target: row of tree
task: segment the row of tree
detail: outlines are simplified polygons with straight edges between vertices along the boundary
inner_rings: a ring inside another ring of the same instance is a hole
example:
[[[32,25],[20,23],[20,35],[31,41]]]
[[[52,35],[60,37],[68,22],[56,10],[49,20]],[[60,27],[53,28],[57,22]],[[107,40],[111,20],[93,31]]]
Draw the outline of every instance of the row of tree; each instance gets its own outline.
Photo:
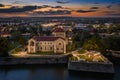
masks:
[[[99,34],[95,33],[97,34],[90,34],[89,32],[85,31],[84,31],[77,30],[73,31],[74,36],[73,34],[73,44],[75,44],[74,48],[75,47],[76,48],[83,47],[84,49],[91,50],[95,50],[103,52],[106,52],[106,50],[115,50],[120,51],[120,45],[119,47],[120,43],[120,36],[117,34],[115,34],[111,36],[107,36],[103,37],[99,36]]]
[[[113,50],[120,51],[120,45],[119,47],[120,43],[120,36],[118,36],[114,35],[114,36],[105,37],[105,38],[96,37],[92,37],[85,41],[83,45],[83,48],[87,50],[95,50],[99,51],[103,53],[107,51],[105,50]]]

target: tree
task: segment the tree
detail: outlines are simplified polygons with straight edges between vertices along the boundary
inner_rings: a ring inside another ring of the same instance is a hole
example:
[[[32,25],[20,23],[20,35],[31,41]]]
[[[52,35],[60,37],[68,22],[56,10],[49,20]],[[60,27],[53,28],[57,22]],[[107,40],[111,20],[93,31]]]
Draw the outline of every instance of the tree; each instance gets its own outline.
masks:
[[[19,42],[21,45],[25,45],[26,43],[26,41],[24,37],[22,35],[19,39]]]
[[[41,31],[48,36],[52,35],[51,34],[51,31],[47,29],[46,31]]]
[[[79,32],[73,36],[73,42],[77,42],[80,43],[81,47],[85,41],[91,37],[91,35],[86,31],[81,31],[83,32]]]
[[[12,38],[14,41],[18,41],[20,39],[20,35],[21,35],[19,31],[14,32],[12,34]]]
[[[5,38],[1,38],[0,36],[0,56],[8,56],[9,44],[8,40]]]
[[[88,50],[95,50],[99,51],[100,50],[99,43],[98,39],[94,37],[91,38],[84,42],[83,49]]]
[[[120,37],[115,35],[114,36],[110,36],[104,39],[105,42],[107,46],[107,49],[111,50],[115,50],[119,51],[120,49]]]
[[[72,44],[68,44],[67,47],[67,52],[68,52],[72,51],[76,49],[77,45],[76,43]]]

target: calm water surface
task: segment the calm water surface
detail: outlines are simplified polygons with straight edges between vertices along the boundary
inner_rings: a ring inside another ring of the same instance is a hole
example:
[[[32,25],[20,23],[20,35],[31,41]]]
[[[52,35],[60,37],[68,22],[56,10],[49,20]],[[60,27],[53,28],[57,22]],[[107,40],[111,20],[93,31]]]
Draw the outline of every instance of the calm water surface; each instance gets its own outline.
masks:
[[[93,76],[92,74],[92,76],[88,74],[84,75],[86,74],[83,75],[75,72],[73,73],[68,71],[67,69],[67,65],[65,65],[61,64],[61,65],[36,65],[32,66],[34,65],[24,66],[12,66],[1,68],[0,69],[0,80],[120,80],[120,65],[116,65],[115,68],[115,72],[116,72],[114,76],[115,77],[102,77],[102,75],[98,76]]]

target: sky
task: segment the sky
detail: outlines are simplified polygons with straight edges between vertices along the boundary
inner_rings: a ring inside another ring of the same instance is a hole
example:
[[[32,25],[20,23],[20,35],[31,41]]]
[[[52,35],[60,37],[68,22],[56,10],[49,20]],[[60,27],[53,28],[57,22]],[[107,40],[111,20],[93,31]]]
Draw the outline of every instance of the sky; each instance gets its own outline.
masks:
[[[120,18],[120,0],[0,0],[0,17],[38,17],[55,16],[65,16],[82,17],[105,17],[103,16],[107,17],[111,16],[113,17],[117,17],[119,16]]]

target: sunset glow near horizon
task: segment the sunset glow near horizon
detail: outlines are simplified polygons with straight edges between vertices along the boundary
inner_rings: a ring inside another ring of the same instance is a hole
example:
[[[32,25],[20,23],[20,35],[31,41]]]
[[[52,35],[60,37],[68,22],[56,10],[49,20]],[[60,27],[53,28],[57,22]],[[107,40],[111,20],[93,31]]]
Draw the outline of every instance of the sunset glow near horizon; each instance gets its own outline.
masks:
[[[84,17],[97,17],[106,16],[104,17],[111,16],[120,17],[120,0],[61,0],[63,1],[55,0],[0,0],[0,17],[36,17],[53,16],[67,16]]]

